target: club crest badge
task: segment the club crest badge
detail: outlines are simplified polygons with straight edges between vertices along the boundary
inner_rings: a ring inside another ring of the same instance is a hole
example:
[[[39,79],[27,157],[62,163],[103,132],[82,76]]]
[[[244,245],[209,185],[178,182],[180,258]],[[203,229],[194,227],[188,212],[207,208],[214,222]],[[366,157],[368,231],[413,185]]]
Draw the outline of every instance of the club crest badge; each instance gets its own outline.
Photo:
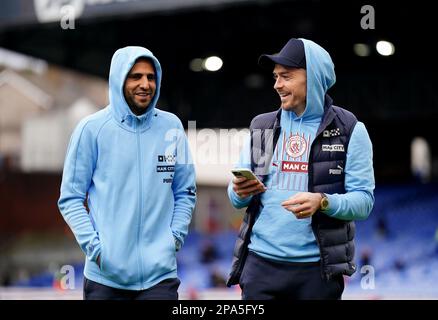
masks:
[[[288,139],[286,147],[286,151],[289,156],[293,158],[297,158],[302,156],[307,148],[307,144],[306,140],[302,137],[298,135],[293,135]]]

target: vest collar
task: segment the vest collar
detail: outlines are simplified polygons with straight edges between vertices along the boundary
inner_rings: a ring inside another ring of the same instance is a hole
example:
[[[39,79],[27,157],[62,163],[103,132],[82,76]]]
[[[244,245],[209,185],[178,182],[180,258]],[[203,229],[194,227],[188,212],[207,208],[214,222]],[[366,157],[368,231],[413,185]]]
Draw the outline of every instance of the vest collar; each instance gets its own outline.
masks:
[[[327,94],[325,95],[324,110],[324,114],[316,135],[317,136],[332,122],[336,115],[334,111],[332,106],[333,104],[333,99]],[[275,120],[273,126],[274,132],[276,132],[281,128],[280,126],[280,122],[282,110],[282,108],[280,108],[277,112]]]
[[[336,115],[334,110],[333,109],[332,105],[333,103],[333,99],[327,94],[325,95],[324,112],[323,117],[321,121],[321,122],[316,134],[316,137],[320,135],[334,119]]]

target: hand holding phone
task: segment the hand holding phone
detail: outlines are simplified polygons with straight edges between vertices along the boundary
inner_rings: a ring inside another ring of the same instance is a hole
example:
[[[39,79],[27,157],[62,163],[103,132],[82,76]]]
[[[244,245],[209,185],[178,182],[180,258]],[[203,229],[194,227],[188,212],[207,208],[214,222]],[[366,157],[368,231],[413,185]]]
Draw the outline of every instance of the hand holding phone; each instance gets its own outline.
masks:
[[[254,173],[249,169],[245,168],[236,168],[231,170],[233,174],[236,178],[241,178],[243,177],[247,179],[248,180],[258,180],[258,179]]]
[[[233,179],[233,189],[236,194],[241,198],[245,198],[263,192],[267,190],[263,183],[258,179],[252,171],[246,168],[236,168],[232,169],[232,173],[236,178]]]

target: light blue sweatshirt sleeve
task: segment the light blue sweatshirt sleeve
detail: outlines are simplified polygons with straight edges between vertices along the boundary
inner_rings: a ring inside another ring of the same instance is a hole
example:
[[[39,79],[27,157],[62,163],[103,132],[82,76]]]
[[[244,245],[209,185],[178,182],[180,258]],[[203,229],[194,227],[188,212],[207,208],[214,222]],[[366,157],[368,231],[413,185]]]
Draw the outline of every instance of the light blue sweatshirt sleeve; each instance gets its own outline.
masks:
[[[91,131],[87,126],[87,122],[83,121],[76,127],[73,133],[68,147],[65,161],[61,186],[61,194],[58,202],[58,206],[63,217],[69,226],[82,250],[90,261],[95,261],[99,255],[101,250],[100,240],[84,204],[91,182],[97,155],[96,146],[96,142]]]
[[[237,168],[246,168],[251,169],[250,152],[250,144],[251,142],[249,134],[245,141],[238,161],[234,167]],[[252,195],[245,198],[241,198],[234,192],[233,187],[232,181],[230,181],[227,190],[229,198],[231,203],[235,208],[240,209],[248,206],[252,198]]]
[[[375,187],[373,164],[373,155],[372,144],[364,124],[359,121],[353,130],[350,140],[348,148],[345,170],[345,184],[346,194],[327,194],[329,201],[329,207],[326,214],[332,217],[343,220],[364,220],[369,216],[374,204],[374,196],[373,192]]]
[[[175,202],[173,216],[171,225],[171,229],[175,238],[179,243],[181,247],[188,232],[188,228],[191,220],[193,211],[196,203],[196,181],[195,170],[187,138],[182,125],[180,122],[180,126],[177,144],[177,156],[172,187]]]

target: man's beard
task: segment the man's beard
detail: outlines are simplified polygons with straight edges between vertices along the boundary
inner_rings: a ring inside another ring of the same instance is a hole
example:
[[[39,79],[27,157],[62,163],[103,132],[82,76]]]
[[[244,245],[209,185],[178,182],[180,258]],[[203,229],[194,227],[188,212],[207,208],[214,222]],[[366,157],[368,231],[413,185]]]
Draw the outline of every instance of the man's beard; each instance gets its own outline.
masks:
[[[137,104],[132,96],[131,96],[126,97],[125,95],[125,99],[130,109],[134,114],[138,116],[144,114],[147,110],[150,104],[145,107],[142,107]]]

